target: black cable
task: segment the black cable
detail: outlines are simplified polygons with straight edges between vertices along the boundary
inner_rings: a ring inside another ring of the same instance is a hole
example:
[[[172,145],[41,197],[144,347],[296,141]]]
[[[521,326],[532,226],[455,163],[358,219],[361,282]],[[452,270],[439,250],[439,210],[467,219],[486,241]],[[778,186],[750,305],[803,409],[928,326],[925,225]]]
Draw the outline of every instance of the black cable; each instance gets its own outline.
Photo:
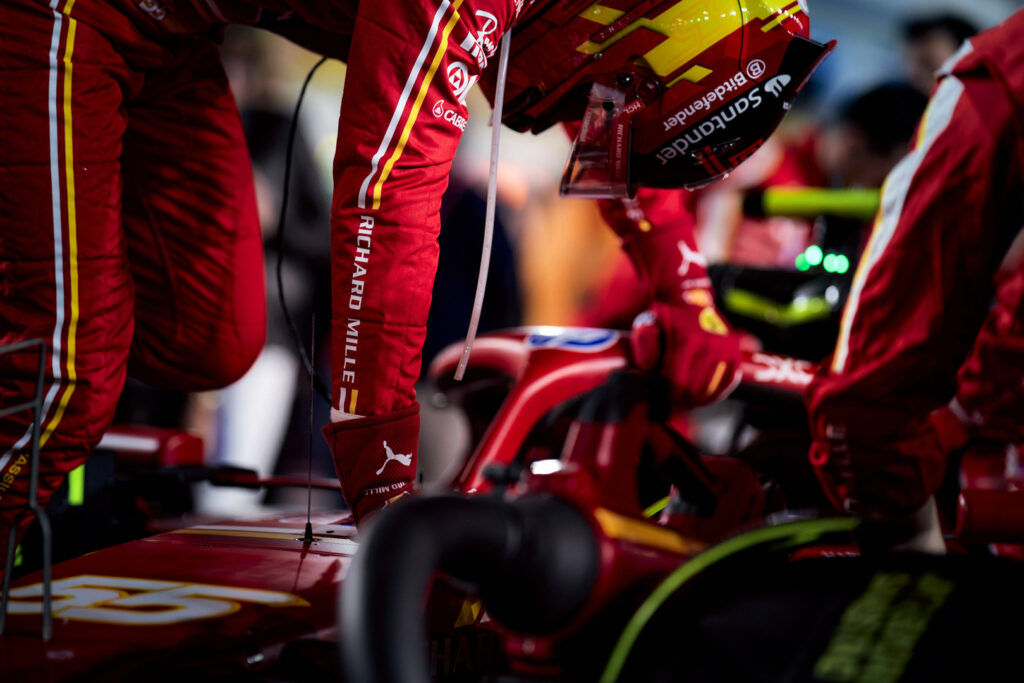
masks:
[[[301,105],[308,86],[315,72],[327,61],[327,57],[322,57],[310,70],[301,88],[294,110],[290,126],[286,150],[284,181],[276,238],[277,257],[276,268],[276,277],[279,301],[294,344],[317,393],[331,406],[330,392],[325,382],[317,375],[285,301],[282,277],[282,265],[285,253],[284,233],[286,223],[285,219],[288,201],[291,172],[292,155]]]

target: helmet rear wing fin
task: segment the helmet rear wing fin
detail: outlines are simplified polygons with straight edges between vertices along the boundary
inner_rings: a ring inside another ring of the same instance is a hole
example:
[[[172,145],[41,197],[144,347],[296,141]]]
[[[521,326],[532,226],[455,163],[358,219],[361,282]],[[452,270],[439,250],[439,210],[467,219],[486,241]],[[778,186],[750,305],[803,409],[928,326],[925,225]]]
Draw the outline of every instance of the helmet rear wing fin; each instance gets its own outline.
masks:
[[[824,44],[798,36],[794,36],[792,45],[785,58],[789,59],[791,54],[797,60],[805,62],[802,80],[797,83],[794,92],[799,93],[820,64],[836,47],[837,41],[831,40]]]

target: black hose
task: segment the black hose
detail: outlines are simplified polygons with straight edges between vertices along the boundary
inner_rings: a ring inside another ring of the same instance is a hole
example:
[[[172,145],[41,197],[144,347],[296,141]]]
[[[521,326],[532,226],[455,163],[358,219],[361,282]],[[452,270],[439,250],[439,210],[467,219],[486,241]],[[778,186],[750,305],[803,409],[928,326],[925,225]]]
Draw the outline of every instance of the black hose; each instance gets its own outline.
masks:
[[[596,578],[599,558],[597,544],[587,519],[567,504],[547,495],[525,497],[511,503],[496,498],[426,497],[405,501],[380,513],[367,532],[345,578],[339,601],[340,652],[345,681],[364,683],[429,683],[430,677],[425,644],[428,638],[422,609],[434,572],[441,571],[478,586],[486,607],[495,620],[523,631],[548,632],[564,624],[584,605]]]
[[[282,265],[285,257],[286,243],[284,239],[291,177],[292,158],[301,107],[306,91],[315,72],[327,61],[328,57],[322,57],[309,71],[301,87],[290,123],[286,149],[284,176],[282,183],[282,196],[280,204],[276,237],[277,260],[275,270],[279,303],[287,323],[291,338],[304,367],[310,378],[316,392],[328,405],[332,405],[330,390],[325,382],[316,373],[311,359],[302,342],[301,337],[287,305],[282,275]],[[317,331],[313,329],[314,337]]]

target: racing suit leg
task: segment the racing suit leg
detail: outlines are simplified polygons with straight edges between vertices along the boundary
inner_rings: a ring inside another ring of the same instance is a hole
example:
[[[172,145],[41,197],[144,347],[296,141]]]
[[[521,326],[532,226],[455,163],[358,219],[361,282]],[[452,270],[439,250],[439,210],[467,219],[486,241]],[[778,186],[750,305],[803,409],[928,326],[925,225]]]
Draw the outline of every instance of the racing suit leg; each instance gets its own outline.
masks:
[[[0,345],[39,337],[47,342],[42,420],[39,501],[43,506],[68,472],[81,463],[108,425],[123,383],[132,330],[132,288],[120,218],[121,173],[119,160],[124,126],[123,93],[137,87],[138,80],[109,41],[89,25],[65,14],[66,4],[58,2],[56,10],[25,0],[0,4],[0,136],[4,141],[0,146]],[[0,540],[6,541],[8,526],[17,519],[22,530],[30,520],[24,513],[28,490],[31,415],[23,413],[0,419]],[[0,406],[18,403],[32,397],[37,366],[34,353],[0,354]]]
[[[439,210],[451,163],[468,114],[464,99],[517,12],[515,0],[443,0],[436,4],[415,0],[360,2],[353,34],[340,117],[332,217],[332,333],[333,401],[336,410],[374,420],[367,431],[351,421],[330,423],[325,429],[348,503],[358,515],[410,488],[415,475],[415,456],[418,427],[414,383],[418,377],[433,280],[438,256]],[[388,460],[382,429],[389,429],[388,446],[394,453],[413,457]]]
[[[176,39],[172,48],[158,46],[122,22],[109,36],[94,27],[111,28],[82,7],[51,10],[45,5],[21,0],[0,8],[0,26],[18,28],[0,36],[0,108],[20,115],[4,117],[4,139],[18,142],[0,149],[0,344],[38,337],[48,342],[39,494],[44,505],[68,471],[81,464],[111,422],[130,357],[144,379],[193,390],[227,383],[242,373],[262,346],[264,318],[262,254],[248,162],[241,127],[214,47],[208,40]],[[0,419],[0,535],[15,518],[23,529],[30,519],[21,515],[27,496],[29,414]],[[36,366],[32,354],[0,355],[0,406],[31,397]]]
[[[993,295],[993,277],[1022,221],[1019,143],[1013,110],[999,81],[980,71],[942,79],[923,118],[913,150],[892,172],[884,185],[881,211],[855,277],[834,355],[821,367],[807,394],[813,438],[811,460],[835,505],[871,517],[900,517],[921,507],[940,485],[946,456],[931,412],[949,402],[955,392],[957,372],[973,346]]]
[[[127,128],[124,138],[124,225],[128,262],[134,284],[135,331],[129,363],[129,374],[155,385],[189,391],[223,387],[241,377],[264,347],[266,324],[266,310],[262,237],[257,213],[250,160],[241,122],[214,44],[207,39],[183,39],[173,62],[147,70],[143,86],[127,105]]]

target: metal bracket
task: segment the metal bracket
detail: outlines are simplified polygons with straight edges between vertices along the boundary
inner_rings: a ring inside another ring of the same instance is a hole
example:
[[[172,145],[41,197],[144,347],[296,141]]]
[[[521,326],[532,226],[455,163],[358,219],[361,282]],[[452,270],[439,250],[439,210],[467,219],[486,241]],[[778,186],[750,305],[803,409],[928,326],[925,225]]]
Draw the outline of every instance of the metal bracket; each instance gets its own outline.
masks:
[[[47,344],[44,339],[32,339],[0,347],[0,355],[37,349],[39,358],[35,393],[31,400],[0,409],[0,418],[24,411],[32,411],[30,474],[27,509],[20,513],[10,525],[0,601],[0,635],[4,633],[9,597],[11,576],[17,542],[17,530],[22,519],[29,513],[34,513],[40,524],[43,548],[43,614],[42,641],[49,641],[52,636],[52,592],[51,588],[52,550],[52,529],[47,515],[38,502],[38,482],[40,454],[40,444],[43,404],[43,390]]]

